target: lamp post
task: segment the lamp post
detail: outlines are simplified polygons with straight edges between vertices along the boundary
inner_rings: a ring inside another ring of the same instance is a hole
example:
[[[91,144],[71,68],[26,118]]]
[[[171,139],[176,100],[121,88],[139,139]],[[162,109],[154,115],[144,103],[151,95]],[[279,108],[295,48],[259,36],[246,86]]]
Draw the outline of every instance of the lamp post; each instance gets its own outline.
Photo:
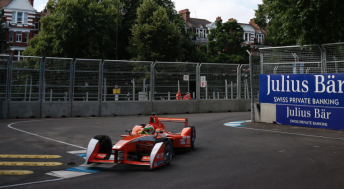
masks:
[[[118,20],[119,16],[119,1],[117,4],[117,25],[116,38],[116,60],[118,60],[118,56],[117,55],[118,55],[117,50],[118,52],[118,45],[117,47],[118,43],[118,26],[119,18]],[[122,15],[124,15],[128,12],[127,11],[124,7],[125,6],[120,7],[122,8],[121,11]]]

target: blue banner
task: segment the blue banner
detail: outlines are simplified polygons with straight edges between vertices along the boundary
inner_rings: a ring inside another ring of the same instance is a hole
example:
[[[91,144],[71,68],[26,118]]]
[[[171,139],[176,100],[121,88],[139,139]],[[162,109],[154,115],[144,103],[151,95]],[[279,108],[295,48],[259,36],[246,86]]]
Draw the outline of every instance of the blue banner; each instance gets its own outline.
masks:
[[[340,130],[344,130],[344,108],[325,107],[309,106],[282,105],[276,105],[276,122],[279,124],[292,125],[310,127],[330,129]]]
[[[299,105],[314,106],[321,106],[344,107],[344,74],[270,74],[260,74],[260,82],[259,101],[262,103],[289,104]]]

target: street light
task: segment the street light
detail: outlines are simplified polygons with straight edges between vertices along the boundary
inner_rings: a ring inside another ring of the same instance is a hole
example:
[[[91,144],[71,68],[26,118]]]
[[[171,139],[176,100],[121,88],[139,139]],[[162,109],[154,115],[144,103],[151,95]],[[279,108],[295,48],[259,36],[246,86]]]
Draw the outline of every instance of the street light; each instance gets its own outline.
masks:
[[[117,24],[116,39],[116,60],[118,60],[117,54],[119,53],[117,53],[118,49],[118,45],[117,47],[118,41],[118,24],[119,20],[118,22],[119,14],[119,1],[117,4]],[[127,11],[124,7],[123,5],[121,8],[121,12],[123,16],[124,15],[128,12]]]

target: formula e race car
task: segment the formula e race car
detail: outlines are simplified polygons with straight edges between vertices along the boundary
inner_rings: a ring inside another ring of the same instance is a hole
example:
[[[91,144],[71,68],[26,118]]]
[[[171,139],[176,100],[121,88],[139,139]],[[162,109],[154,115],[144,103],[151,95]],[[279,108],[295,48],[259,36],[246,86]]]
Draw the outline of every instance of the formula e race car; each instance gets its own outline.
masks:
[[[148,124],[135,125],[132,130],[126,130],[127,135],[121,135],[123,138],[114,145],[112,143],[110,137],[103,135],[98,135],[91,139],[88,145],[85,164],[89,164],[94,162],[99,163],[114,163],[123,164],[144,165],[148,165],[151,169],[170,164],[174,152],[178,150],[192,150],[195,146],[196,134],[196,130],[194,126],[188,126],[188,118],[164,118],[158,117],[153,112]],[[180,133],[174,133],[166,131],[164,124],[160,122],[176,122],[185,123],[185,126]],[[144,131],[148,126],[149,130],[153,125],[154,132],[150,133]],[[113,155],[113,159],[109,158]]]

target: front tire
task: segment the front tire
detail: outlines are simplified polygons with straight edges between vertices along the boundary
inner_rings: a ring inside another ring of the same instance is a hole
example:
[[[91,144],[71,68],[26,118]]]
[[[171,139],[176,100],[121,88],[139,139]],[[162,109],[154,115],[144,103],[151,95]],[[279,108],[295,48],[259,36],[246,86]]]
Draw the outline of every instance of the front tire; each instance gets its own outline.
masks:
[[[112,142],[109,136],[103,135],[98,135],[93,138],[96,139],[99,141],[99,148],[98,153],[105,153],[107,154],[105,158],[104,159],[104,160],[108,160],[110,157],[112,153]]]
[[[164,147],[164,157],[165,165],[169,165],[172,160],[173,156],[173,148],[172,141],[170,139],[166,138],[158,138],[155,143],[162,142],[165,144]]]
[[[172,160],[173,156],[173,146],[171,140],[168,140],[163,143],[165,144],[164,155],[165,165],[169,165]]]

